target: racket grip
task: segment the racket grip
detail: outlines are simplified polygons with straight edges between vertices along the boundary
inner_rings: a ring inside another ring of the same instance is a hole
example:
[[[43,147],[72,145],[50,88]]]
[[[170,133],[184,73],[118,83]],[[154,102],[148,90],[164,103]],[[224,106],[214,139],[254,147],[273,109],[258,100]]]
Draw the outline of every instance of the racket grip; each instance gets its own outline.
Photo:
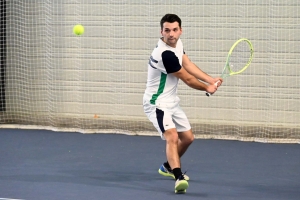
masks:
[[[212,95],[211,93],[206,92],[206,96],[208,96],[208,97]],[[217,86],[220,81],[219,80],[213,85]]]

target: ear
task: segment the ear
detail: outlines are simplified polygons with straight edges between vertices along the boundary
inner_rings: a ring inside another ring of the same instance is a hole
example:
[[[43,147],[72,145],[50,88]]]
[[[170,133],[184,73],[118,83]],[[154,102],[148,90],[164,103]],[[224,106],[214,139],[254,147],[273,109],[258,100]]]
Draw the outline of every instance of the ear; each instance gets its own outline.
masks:
[[[160,32],[161,34],[161,36],[163,32],[162,28]]]

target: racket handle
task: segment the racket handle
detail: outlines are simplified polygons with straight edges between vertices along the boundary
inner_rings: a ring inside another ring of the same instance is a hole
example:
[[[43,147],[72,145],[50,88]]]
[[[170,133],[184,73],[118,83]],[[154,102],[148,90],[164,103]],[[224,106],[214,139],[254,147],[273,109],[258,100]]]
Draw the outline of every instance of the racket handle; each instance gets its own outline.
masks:
[[[208,97],[212,95],[211,93],[206,92],[206,96],[208,96]],[[220,81],[219,80],[213,85],[217,86]]]

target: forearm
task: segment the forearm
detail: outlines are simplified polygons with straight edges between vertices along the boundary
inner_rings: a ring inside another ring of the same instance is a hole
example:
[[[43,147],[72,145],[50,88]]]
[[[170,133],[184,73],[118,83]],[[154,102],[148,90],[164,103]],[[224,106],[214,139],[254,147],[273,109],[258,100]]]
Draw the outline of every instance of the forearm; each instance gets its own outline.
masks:
[[[215,84],[207,84],[202,82],[192,75],[186,71],[184,67],[182,67],[179,71],[172,73],[175,76],[180,79],[186,84],[190,87],[195,89],[204,91],[208,92],[212,94],[216,91],[217,87]]]
[[[213,82],[213,78],[204,72],[197,66],[192,62],[191,62],[187,56],[188,55],[184,55],[182,65],[188,73],[192,75],[198,79],[207,83],[212,84]]]
[[[191,76],[187,79],[183,80],[185,83],[186,84],[190,87],[194,89],[206,91],[207,89],[207,85],[204,83],[198,80],[196,77]]]
[[[187,70],[190,74],[194,76],[198,79],[207,83],[210,83],[214,80],[212,80],[213,78],[206,73],[204,72],[193,63],[191,63],[191,66]]]

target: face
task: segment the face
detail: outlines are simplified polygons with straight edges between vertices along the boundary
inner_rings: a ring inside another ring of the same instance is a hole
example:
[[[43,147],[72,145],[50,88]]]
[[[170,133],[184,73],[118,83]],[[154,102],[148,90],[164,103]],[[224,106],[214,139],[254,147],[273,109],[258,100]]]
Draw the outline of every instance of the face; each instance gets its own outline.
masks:
[[[167,22],[163,23],[163,29],[161,31],[162,37],[163,35],[163,41],[170,46],[175,48],[176,46],[176,44],[179,38],[182,33],[182,29],[179,26],[178,22],[168,23],[170,22]]]

